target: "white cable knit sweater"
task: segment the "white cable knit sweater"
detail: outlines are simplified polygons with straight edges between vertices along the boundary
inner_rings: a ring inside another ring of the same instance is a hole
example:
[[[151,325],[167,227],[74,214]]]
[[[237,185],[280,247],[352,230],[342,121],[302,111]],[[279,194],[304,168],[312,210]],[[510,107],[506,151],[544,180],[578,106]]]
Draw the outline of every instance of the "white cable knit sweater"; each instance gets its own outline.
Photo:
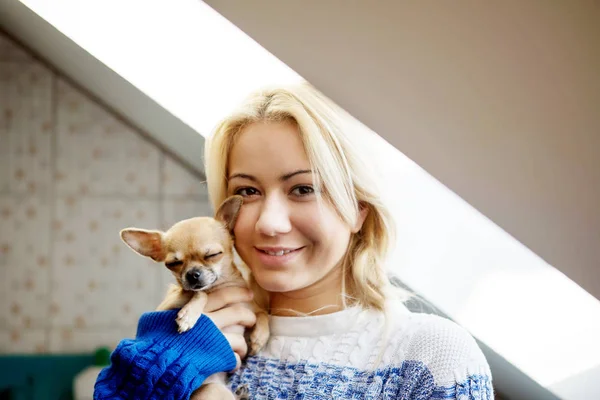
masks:
[[[246,389],[252,399],[478,399],[486,400],[494,398],[490,369],[481,351],[469,333],[452,321],[433,315],[413,313],[398,301],[392,305],[388,320],[389,340],[383,341],[384,317],[379,312],[354,308],[326,315],[309,317],[271,317],[271,340],[258,355],[247,358],[242,368],[230,376],[230,385],[234,391],[242,387]]]

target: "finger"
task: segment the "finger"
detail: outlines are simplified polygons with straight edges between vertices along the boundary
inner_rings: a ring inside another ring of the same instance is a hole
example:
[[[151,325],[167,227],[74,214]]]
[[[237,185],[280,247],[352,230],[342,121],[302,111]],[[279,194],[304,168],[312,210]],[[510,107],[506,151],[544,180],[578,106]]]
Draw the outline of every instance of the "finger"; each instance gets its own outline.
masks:
[[[242,304],[234,304],[234,305],[206,314],[220,330],[233,325],[241,325],[245,327],[253,327],[256,321],[256,314]]]
[[[224,333],[225,336],[237,357],[238,361],[245,357],[247,355],[248,347],[245,339],[242,334],[238,334]]]
[[[214,291],[209,294],[206,306],[205,307],[205,312],[207,313],[219,310],[230,304],[241,302],[247,302],[252,300],[253,294],[251,290],[241,287],[228,287]]]
[[[241,360],[240,356],[236,353],[234,353],[236,360],[236,367],[231,371],[228,372],[234,372],[238,370],[241,366]]]
[[[230,333],[225,333],[224,335],[228,341],[234,352],[241,357],[245,357],[248,349],[246,341],[243,335]]]
[[[241,367],[241,358],[247,354],[247,345],[245,340],[242,335],[234,334],[225,334],[226,338],[230,344],[233,350],[236,361],[236,365],[234,369],[228,372],[233,372],[237,370]]]

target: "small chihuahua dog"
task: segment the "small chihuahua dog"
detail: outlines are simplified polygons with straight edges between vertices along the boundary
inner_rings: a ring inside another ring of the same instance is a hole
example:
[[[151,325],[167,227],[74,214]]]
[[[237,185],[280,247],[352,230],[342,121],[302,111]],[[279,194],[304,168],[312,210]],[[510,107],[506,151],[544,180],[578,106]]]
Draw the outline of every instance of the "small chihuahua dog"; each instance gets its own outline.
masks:
[[[137,253],[158,262],[163,262],[176,278],[178,285],[171,285],[164,300],[158,307],[156,311],[180,308],[176,321],[180,333],[186,332],[193,327],[202,314],[207,301],[207,294],[214,290],[228,286],[250,287],[249,274],[234,262],[232,230],[244,199],[240,196],[231,196],[221,204],[214,217],[197,217],[178,222],[165,232],[131,228],[123,229],[120,233],[122,240]],[[255,301],[248,305],[256,314],[256,323],[249,336],[249,354],[256,354],[266,343],[270,335],[268,317],[264,305],[260,306]],[[236,399],[226,385],[226,373],[211,375],[191,396],[192,400],[209,399]],[[224,331],[242,333],[244,328],[240,325]],[[257,285],[251,285],[255,291]],[[244,393],[237,393],[243,397]]]

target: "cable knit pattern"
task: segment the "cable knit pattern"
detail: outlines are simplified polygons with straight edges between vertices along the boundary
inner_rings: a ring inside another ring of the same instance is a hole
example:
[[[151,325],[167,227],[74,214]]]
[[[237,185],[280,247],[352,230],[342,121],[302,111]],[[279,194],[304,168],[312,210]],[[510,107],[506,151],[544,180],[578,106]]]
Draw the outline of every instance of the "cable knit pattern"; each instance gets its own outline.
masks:
[[[489,367],[474,339],[457,324],[437,316],[411,313],[400,303],[390,304],[391,314],[386,322],[380,312],[353,308],[327,315],[308,317],[271,317],[270,322],[272,337],[260,353],[246,359],[241,369],[229,376],[229,383],[233,391],[245,386],[251,399],[442,399],[489,400],[494,398]],[[177,333],[175,318],[177,311],[145,313],[140,320],[136,339],[124,339],[111,356],[111,365],[102,371],[96,383],[94,399],[186,399],[212,373],[231,370],[235,365],[233,351],[224,337],[209,319],[203,316],[191,331],[181,334]]]
[[[178,333],[175,321],[178,310],[146,313],[140,319],[136,338],[121,341],[111,356],[111,365],[102,370],[95,384],[94,399],[188,399],[193,391],[201,385],[205,378],[217,372],[230,371],[236,366],[235,356],[228,342],[208,317],[202,316],[191,330],[182,334]]]
[[[494,398],[489,367],[477,344],[468,332],[453,322],[437,316],[411,313],[401,303],[391,304],[392,314],[389,319],[389,335],[386,340],[382,334],[385,324],[382,313],[354,308],[328,315],[309,317],[271,317],[271,338],[267,346],[257,355],[246,359],[242,368],[231,375],[229,383],[233,390],[245,385],[252,399],[444,399],[489,400]]]

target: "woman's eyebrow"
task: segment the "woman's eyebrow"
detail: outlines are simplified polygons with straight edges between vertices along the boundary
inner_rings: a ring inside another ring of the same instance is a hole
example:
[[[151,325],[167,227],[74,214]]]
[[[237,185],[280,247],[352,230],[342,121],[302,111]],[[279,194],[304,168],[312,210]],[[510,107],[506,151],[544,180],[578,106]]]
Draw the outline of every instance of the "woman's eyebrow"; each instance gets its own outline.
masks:
[[[283,182],[288,180],[297,175],[304,174],[311,174],[313,170],[297,170],[283,175],[278,179]],[[246,179],[254,182],[258,182],[257,178],[251,175],[243,173],[234,173],[227,179],[230,180],[237,178],[242,179]]]
[[[228,180],[231,180],[237,178],[250,180],[256,182],[258,181],[254,176],[246,174],[240,173],[236,173],[229,176]]]
[[[290,179],[295,176],[297,175],[304,174],[311,174],[312,172],[312,170],[296,170],[296,171],[286,174],[280,177],[279,180],[283,182]]]

